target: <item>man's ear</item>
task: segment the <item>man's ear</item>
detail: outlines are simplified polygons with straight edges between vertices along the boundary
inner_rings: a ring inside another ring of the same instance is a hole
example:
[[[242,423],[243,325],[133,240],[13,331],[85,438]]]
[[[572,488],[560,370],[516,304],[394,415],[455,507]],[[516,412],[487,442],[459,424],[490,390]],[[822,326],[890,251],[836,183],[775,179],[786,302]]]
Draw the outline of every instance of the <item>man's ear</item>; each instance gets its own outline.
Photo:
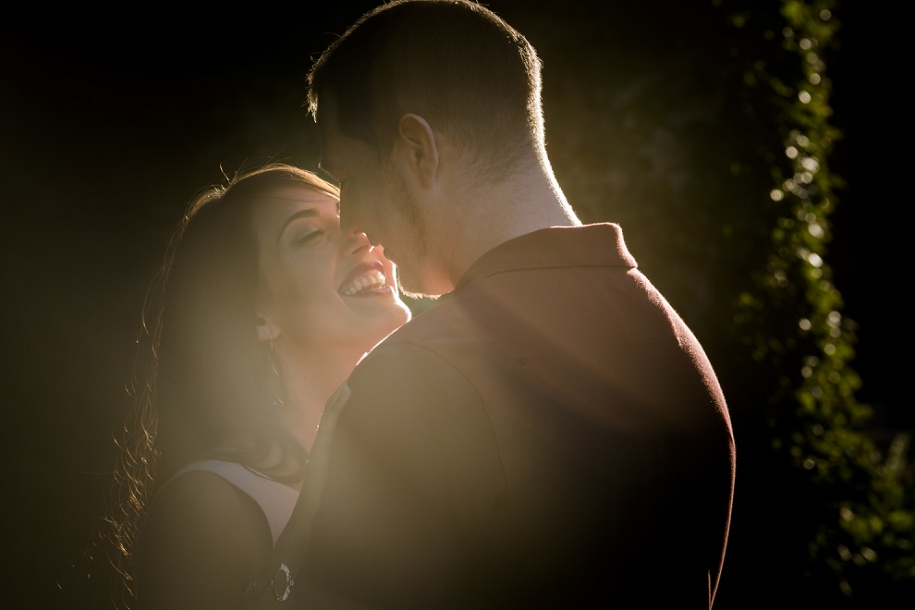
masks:
[[[439,147],[432,129],[425,119],[415,114],[406,114],[401,117],[398,127],[397,139],[407,154],[406,159],[409,167],[414,173],[423,187],[430,187],[438,170],[439,158]]]
[[[256,329],[257,339],[260,341],[272,341],[276,339],[280,336],[279,328],[274,325],[266,316],[260,313],[256,313]]]

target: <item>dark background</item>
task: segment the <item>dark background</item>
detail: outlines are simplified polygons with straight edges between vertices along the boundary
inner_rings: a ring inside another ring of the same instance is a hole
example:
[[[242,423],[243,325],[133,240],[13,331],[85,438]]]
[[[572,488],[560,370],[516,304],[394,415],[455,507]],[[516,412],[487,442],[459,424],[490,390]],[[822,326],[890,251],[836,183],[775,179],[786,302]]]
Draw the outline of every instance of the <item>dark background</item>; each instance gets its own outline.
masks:
[[[275,160],[316,169],[317,134],[303,107],[304,79],[312,59],[374,2],[308,2],[295,11],[253,6],[215,11],[82,12],[5,18],[0,26],[0,392],[3,410],[0,431],[0,562],[4,594],[20,607],[104,608],[110,604],[104,560],[84,556],[104,512],[116,451],[114,441],[131,399],[127,391],[136,361],[144,294],[162,260],[172,230],[195,192],[244,166]],[[733,314],[714,273],[735,268],[709,266],[687,246],[703,238],[688,224],[728,179],[729,157],[752,149],[758,132],[731,127],[728,139],[707,149],[660,137],[627,145],[627,117],[637,122],[688,107],[709,115],[708,126],[729,115],[730,98],[712,77],[729,59],[722,8],[703,1],[589,2],[493,1],[488,5],[528,37],[543,57],[548,148],[561,185],[584,219],[620,221],[640,265],[705,343],[729,396],[729,347],[721,329]],[[846,134],[832,154],[831,169],[844,178],[827,258],[846,303],[844,313],[858,322],[856,368],[864,381],[857,398],[875,407],[874,438],[915,427],[915,418],[903,394],[909,333],[905,320],[902,198],[904,181],[895,168],[902,110],[892,79],[898,58],[881,19],[861,3],[850,2],[834,10],[842,25],[836,45],[824,54],[834,86],[833,121]],[[717,608],[742,608],[785,578],[780,565],[754,563],[753,524],[772,520],[773,505],[790,515],[795,498],[777,498],[766,508],[741,502],[741,487],[753,488],[738,475],[735,526]],[[751,426],[758,420],[731,402],[739,446],[767,433]],[[680,208],[651,208],[665,194],[656,184],[670,185]],[[733,201],[732,215],[766,219],[750,210],[757,201]],[[722,135],[713,130],[689,135],[705,147]],[[660,104],[656,110],[630,107],[637,95]],[[618,141],[587,142],[594,132],[622,134]],[[674,83],[656,100],[644,92],[658,83]],[[765,463],[765,454],[740,454],[752,467]],[[646,150],[655,154],[653,167],[637,165]],[[717,262],[731,256],[727,250],[704,255]],[[594,99],[594,92],[613,91],[607,99]]]

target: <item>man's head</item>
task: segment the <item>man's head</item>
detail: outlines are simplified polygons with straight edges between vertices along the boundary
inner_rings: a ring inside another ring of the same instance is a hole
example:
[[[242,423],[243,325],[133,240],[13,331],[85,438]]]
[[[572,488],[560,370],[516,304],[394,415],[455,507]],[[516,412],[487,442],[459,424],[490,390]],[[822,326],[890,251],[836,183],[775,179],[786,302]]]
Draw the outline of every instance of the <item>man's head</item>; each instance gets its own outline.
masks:
[[[435,197],[456,199],[453,182],[424,189],[424,176],[433,181],[442,175],[442,162],[460,167],[464,184],[480,188],[500,182],[520,167],[545,160],[541,103],[540,60],[526,39],[489,10],[465,0],[406,0],[383,5],[363,16],[319,57],[310,75],[308,102],[322,136],[322,166],[341,182],[341,220],[365,232],[373,242],[381,242],[402,270],[402,281],[407,289],[434,295],[444,290],[433,286],[441,270],[423,269],[442,235],[429,228]],[[406,179],[399,161],[410,156],[422,161]],[[415,188],[411,180],[418,175],[420,185]]]
[[[390,150],[400,118],[409,112],[420,116],[477,164],[482,177],[497,178],[522,158],[539,154],[544,139],[541,103],[540,62],[535,50],[522,35],[485,7],[465,0],[402,0],[381,6],[363,16],[317,60],[309,76],[308,105],[319,123],[325,108],[318,106],[324,95],[331,91],[338,111],[339,131],[372,145],[383,159]]]

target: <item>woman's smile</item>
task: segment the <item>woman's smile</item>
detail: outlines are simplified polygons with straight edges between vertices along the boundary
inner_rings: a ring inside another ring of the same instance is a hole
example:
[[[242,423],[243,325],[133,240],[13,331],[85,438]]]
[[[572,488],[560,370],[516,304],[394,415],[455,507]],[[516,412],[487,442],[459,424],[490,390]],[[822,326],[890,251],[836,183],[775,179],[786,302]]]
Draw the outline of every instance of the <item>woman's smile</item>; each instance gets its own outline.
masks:
[[[388,283],[382,263],[378,261],[370,261],[357,266],[347,277],[342,286],[338,289],[338,293],[345,297],[367,297],[387,295],[393,295],[393,289]]]

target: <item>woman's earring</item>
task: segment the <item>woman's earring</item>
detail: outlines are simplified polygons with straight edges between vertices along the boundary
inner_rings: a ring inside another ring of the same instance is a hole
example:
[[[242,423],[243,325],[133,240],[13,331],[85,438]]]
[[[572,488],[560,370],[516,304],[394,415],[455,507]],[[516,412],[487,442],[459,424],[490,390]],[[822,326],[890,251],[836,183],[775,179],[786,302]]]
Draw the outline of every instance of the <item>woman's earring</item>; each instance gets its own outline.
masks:
[[[270,346],[270,353],[268,357],[271,371],[276,378],[276,387],[281,389],[280,377],[280,373],[274,348],[274,344],[271,339]],[[278,396],[279,392],[273,396],[271,403],[271,410],[277,410],[284,405],[283,400]]]

